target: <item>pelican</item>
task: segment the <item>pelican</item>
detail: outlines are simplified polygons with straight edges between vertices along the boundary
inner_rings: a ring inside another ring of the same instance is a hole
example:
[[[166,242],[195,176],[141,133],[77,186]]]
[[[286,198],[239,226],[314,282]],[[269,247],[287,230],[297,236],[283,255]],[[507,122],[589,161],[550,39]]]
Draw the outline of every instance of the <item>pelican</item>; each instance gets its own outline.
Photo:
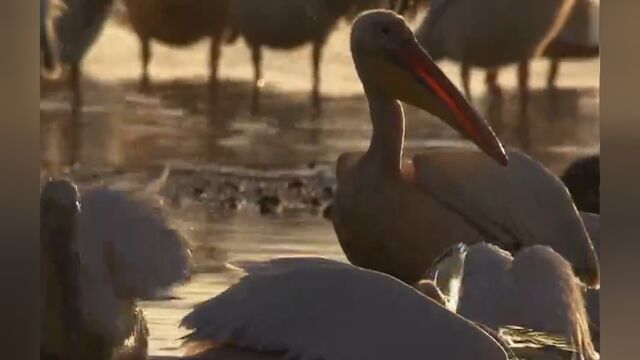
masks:
[[[599,25],[598,21],[599,13],[599,4],[592,0],[575,0],[575,4],[563,28],[557,36],[545,49],[541,55],[549,59],[549,68],[547,80],[547,88],[556,88],[556,81],[561,61],[568,59],[587,59],[599,56]],[[498,89],[497,78],[497,72],[487,74],[488,87],[491,89]]]
[[[261,263],[245,263],[241,265],[248,273],[238,282],[217,296],[195,307],[182,321],[181,325],[191,332],[184,339],[186,348],[193,359],[228,359],[219,353],[243,352],[247,359],[412,359],[495,360],[507,358],[505,351],[496,340],[471,322],[446,309],[409,286],[385,274],[322,258],[304,258],[280,258]],[[250,353],[263,356],[248,357]]]
[[[139,85],[141,90],[148,90],[150,81],[148,68],[151,60],[151,40],[156,40],[172,46],[189,46],[205,37],[210,37],[209,72],[209,94],[214,101],[217,94],[217,75],[223,34],[227,25],[229,0],[124,0],[127,11],[129,21],[140,42],[140,57],[142,66]]]
[[[508,325],[514,325],[548,333],[561,335],[571,340],[578,353],[585,359],[595,359],[599,358],[593,344],[589,328],[589,317],[587,312],[583,285],[574,277],[570,265],[558,254],[547,246],[535,245],[522,250],[514,258],[507,252],[491,244],[479,243],[468,248],[464,256],[464,269],[461,274],[457,274],[452,278],[461,277],[456,283],[460,285],[456,307],[451,309],[467,319],[481,323],[496,331]]]
[[[380,0],[272,0],[268,1],[258,0],[233,0],[230,6],[231,25],[237,35],[242,36],[251,50],[251,55],[254,71],[253,92],[251,106],[251,112],[255,114],[260,111],[260,85],[262,81],[262,48],[266,46],[275,49],[292,49],[311,42],[312,49],[313,83],[311,93],[312,106],[315,112],[319,112],[321,107],[320,90],[320,65],[323,47],[328,37],[340,18],[354,11],[373,7]]]
[[[528,63],[531,58],[538,56],[557,35],[566,21],[575,0],[483,0],[432,0],[430,10],[416,32],[416,36],[425,49],[436,59],[444,57],[461,63],[461,74],[463,86],[466,95],[470,100],[469,76],[471,67],[479,67],[487,69],[487,82],[490,86],[496,82],[498,68],[509,64],[519,64],[518,76],[522,110],[525,110],[528,99]],[[493,92],[498,92],[499,88],[491,88]]]
[[[436,258],[454,244],[488,241],[513,252],[534,244],[548,244],[569,260],[577,273],[586,284],[596,287],[599,283],[599,264],[588,235],[566,189],[559,180],[539,163],[516,151],[509,152],[509,161],[500,142],[484,119],[478,114],[420,46],[402,18],[389,11],[380,10],[364,13],[354,22],[351,34],[351,49],[356,69],[368,100],[373,130],[370,146],[365,153],[349,153],[341,155],[337,162],[337,189],[332,212],[332,221],[341,246],[350,263],[389,274],[409,284],[419,281]],[[411,160],[403,160],[404,115],[399,101],[403,101],[433,114],[473,141],[482,151],[450,149],[419,154]]]
[[[42,294],[41,351],[46,358],[72,358],[110,360],[116,354],[118,359],[146,359],[148,331],[142,312],[136,305],[137,300],[154,300],[160,298],[173,285],[187,280],[190,275],[190,252],[177,232],[168,227],[155,205],[140,197],[101,187],[84,191],[81,199],[76,186],[68,180],[49,180],[43,187],[41,194],[41,242]]]
[[[112,7],[113,0],[58,0],[61,4],[62,10],[53,20],[53,32],[57,43],[56,47],[60,62],[69,67],[69,84],[72,94],[71,109],[73,119],[78,119],[83,103],[80,86],[81,76],[81,64],[87,52],[99,37]]]
[[[599,3],[592,0],[576,0],[575,4],[567,21],[562,30],[544,51],[543,55],[549,59],[549,71],[546,85],[550,88],[554,88],[561,60],[566,59],[585,59],[599,57]]]

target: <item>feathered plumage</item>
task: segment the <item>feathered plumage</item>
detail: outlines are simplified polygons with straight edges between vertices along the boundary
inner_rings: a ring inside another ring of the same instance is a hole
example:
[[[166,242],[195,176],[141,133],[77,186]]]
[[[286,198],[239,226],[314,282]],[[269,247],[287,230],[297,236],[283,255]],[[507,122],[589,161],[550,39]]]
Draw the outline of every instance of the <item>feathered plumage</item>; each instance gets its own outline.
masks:
[[[262,263],[244,264],[248,274],[237,283],[221,294],[197,306],[182,320],[182,326],[192,331],[185,339],[187,344],[207,343],[219,346],[227,344],[259,351],[286,351],[286,358],[309,359],[420,359],[428,358],[457,359],[506,359],[504,351],[493,339],[475,325],[451,312],[407,285],[384,274],[321,258],[281,258]]]
[[[589,317],[586,310],[583,285],[575,278],[567,261],[549,247],[543,246],[533,246],[523,249],[514,257],[493,245],[482,243],[468,248],[460,287],[458,313],[468,319],[482,323],[496,330],[504,326],[513,325],[564,336],[571,341],[582,355],[589,359],[596,359],[600,357],[594,349],[589,329]]]

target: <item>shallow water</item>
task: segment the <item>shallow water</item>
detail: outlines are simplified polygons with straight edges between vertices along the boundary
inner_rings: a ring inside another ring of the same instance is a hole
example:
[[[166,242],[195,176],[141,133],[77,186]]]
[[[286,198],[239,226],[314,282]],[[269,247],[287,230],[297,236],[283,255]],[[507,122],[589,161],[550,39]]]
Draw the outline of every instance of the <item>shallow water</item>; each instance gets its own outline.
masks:
[[[191,283],[176,289],[178,300],[144,304],[152,334],[150,345],[152,354],[179,354],[177,337],[184,334],[176,325],[192,305],[220,292],[240,275],[224,265],[229,261],[265,259],[285,255],[319,255],[344,260],[330,223],[319,216],[324,202],[313,209],[290,206],[280,213],[263,216],[252,201],[239,200],[238,210],[222,209],[198,193],[189,193],[201,183],[227,178],[232,182],[249,187],[256,185],[276,188],[293,177],[319,186],[331,187],[333,162],[344,151],[366,149],[370,134],[367,106],[348,51],[348,29],[343,24],[331,37],[324,54],[321,86],[324,97],[324,113],[316,119],[311,116],[309,101],[310,77],[310,50],[306,47],[290,52],[265,51],[262,117],[251,117],[248,113],[252,73],[248,52],[242,42],[224,48],[221,63],[221,104],[213,121],[208,120],[205,108],[208,45],[206,41],[186,49],[172,49],[154,43],[151,69],[152,89],[150,94],[142,95],[137,92],[138,60],[138,43],[129,30],[111,22],[85,61],[84,89],[86,105],[80,125],[72,126],[68,109],[68,95],[61,83],[43,83],[41,102],[41,177],[67,173],[82,183],[101,182],[142,186],[158,175],[166,163],[174,169],[164,192],[171,222],[181,230],[193,245],[198,273]],[[563,63],[556,92],[550,93],[544,89],[547,63],[537,60],[532,67],[532,101],[528,118],[518,116],[514,68],[508,68],[499,76],[505,95],[501,104],[486,97],[481,72],[474,73],[473,91],[475,104],[489,118],[503,142],[526,151],[557,172],[578,156],[599,152],[599,60]],[[454,132],[424,113],[407,108],[407,153],[422,151],[428,147],[462,143]],[[458,67],[444,62],[442,68],[459,85]]]

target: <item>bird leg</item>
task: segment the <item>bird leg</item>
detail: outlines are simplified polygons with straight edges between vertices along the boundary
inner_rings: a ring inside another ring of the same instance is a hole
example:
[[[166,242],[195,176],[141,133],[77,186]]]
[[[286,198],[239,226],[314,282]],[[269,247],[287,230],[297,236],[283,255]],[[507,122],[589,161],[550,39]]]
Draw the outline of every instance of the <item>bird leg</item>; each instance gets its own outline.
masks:
[[[252,56],[252,60],[254,68],[254,79],[252,99],[251,110],[251,115],[256,115],[260,110],[260,88],[262,85],[262,70],[261,66],[262,60],[262,55],[261,48],[258,44],[251,47]]]
[[[320,86],[320,64],[322,52],[324,41],[313,42],[312,57],[313,77],[311,98],[313,109],[314,114],[318,115],[321,111]]]
[[[141,47],[140,50],[142,69],[139,86],[140,92],[148,92],[150,84],[149,77],[148,69],[151,57],[150,40],[149,38],[140,38],[140,43]]]
[[[471,101],[471,94],[469,85],[470,73],[470,68],[469,64],[465,63],[462,63],[461,70],[461,76],[463,88],[466,97],[468,101]]]
[[[529,77],[529,64],[527,60],[525,60],[519,63],[518,70],[518,83],[520,95],[520,111],[522,116],[527,113],[528,106],[529,100],[529,89],[528,85]]]
[[[74,125],[79,123],[81,109],[83,105],[83,100],[80,88],[80,84],[81,72],[79,63],[75,63],[70,66],[69,83],[72,95],[71,108],[71,114]]]
[[[555,84],[560,63],[558,59],[550,59],[548,75],[547,80],[547,87],[550,89],[555,89],[556,85]]]
[[[221,48],[222,38],[222,34],[215,34],[211,36],[210,50],[209,67],[208,96],[209,96],[208,108],[209,106],[209,114],[213,115],[215,109],[218,102],[218,79],[217,75],[218,71]],[[210,117],[212,119],[214,118]]]
[[[500,87],[498,83],[498,79],[499,69],[497,68],[494,68],[486,70],[485,81],[488,89],[492,96],[497,97],[501,97],[502,92]]]

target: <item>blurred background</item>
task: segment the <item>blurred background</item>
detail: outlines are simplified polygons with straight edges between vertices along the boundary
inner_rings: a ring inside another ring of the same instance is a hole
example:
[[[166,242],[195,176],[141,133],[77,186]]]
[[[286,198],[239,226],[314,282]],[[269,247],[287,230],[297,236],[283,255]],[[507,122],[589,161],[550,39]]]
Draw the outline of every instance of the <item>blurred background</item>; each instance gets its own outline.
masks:
[[[151,354],[178,354],[180,330],[176,324],[193,304],[208,298],[224,289],[239,276],[225,262],[288,255],[318,255],[345,260],[328,217],[335,184],[334,162],[342,152],[367,150],[371,132],[368,107],[349,52],[349,25],[358,12],[366,8],[398,6],[397,1],[339,0],[349,6],[337,6],[329,1],[282,0],[264,1],[263,9],[253,8],[250,0],[178,0],[42,0],[48,6],[43,26],[57,35],[47,35],[61,63],[41,75],[41,179],[66,175],[81,184],[104,184],[123,187],[144,187],[170,167],[165,186],[160,190],[173,225],[185,235],[193,247],[197,273],[194,281],[176,291],[177,300],[143,305],[151,327]],[[549,86],[550,53],[530,60],[528,109],[521,112],[516,64],[501,67],[498,79],[502,91],[498,94],[486,90],[484,69],[471,70],[470,90],[473,104],[485,115],[504,144],[524,151],[558,174],[574,159],[599,152],[599,57],[596,53],[563,59],[553,86]],[[406,105],[406,154],[425,151],[430,147],[466,144],[456,132],[425,113]],[[261,53],[262,77],[255,82],[256,44],[245,24],[268,23],[289,24],[283,41],[275,34],[266,34]],[[577,1],[590,4],[587,18],[578,21],[583,34],[598,34],[598,1]],[[406,17],[416,29],[429,11],[429,1],[409,1]],[[459,64],[445,59],[438,63],[456,85],[462,88]],[[321,36],[306,36],[305,15],[322,25]],[[318,96],[313,95],[313,47],[319,52]],[[141,76],[145,50],[149,55],[148,77]],[[217,66],[210,61],[220,52]]]

